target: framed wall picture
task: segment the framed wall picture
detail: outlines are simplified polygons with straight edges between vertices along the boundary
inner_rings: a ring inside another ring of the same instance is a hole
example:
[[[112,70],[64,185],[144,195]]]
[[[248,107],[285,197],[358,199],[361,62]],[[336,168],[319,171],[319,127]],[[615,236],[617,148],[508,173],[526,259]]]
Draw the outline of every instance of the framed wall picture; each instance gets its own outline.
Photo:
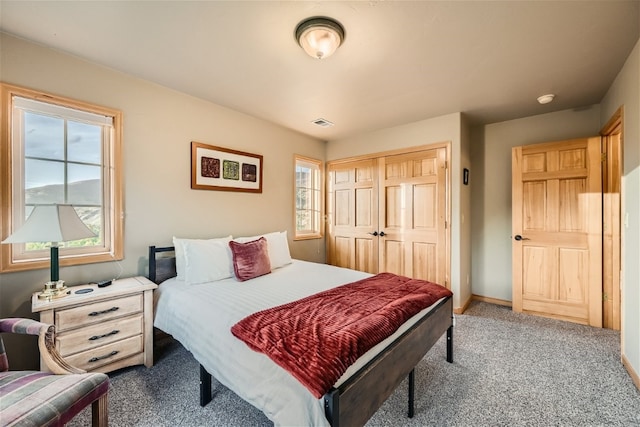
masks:
[[[262,193],[262,178],[263,156],[191,141],[191,189],[226,191],[233,191]]]

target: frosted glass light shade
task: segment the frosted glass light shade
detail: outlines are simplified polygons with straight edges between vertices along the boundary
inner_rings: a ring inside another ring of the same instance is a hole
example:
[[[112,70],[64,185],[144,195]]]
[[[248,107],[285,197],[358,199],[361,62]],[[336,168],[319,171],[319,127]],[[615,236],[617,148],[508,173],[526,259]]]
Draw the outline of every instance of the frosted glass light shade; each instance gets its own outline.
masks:
[[[296,27],[296,39],[305,52],[312,57],[319,59],[323,59],[332,55],[341,44],[344,39],[344,29],[338,22],[328,18],[319,17],[309,19],[302,22]]]
[[[53,242],[59,242],[70,241],[97,236],[82,221],[78,216],[73,206],[69,205],[56,204],[54,205],[37,205],[32,212],[23,226],[2,242],[3,243]]]

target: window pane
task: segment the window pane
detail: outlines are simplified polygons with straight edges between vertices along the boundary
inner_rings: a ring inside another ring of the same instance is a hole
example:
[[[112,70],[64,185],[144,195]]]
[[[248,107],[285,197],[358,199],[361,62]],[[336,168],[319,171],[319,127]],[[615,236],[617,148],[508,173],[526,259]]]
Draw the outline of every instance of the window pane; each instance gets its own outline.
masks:
[[[311,219],[310,212],[305,210],[301,211],[297,211],[296,220],[296,227],[298,231],[309,231],[312,229],[311,226]]]
[[[68,160],[87,163],[101,164],[101,142],[102,130],[100,126],[87,124],[78,122],[69,121],[67,127],[68,137]]]
[[[303,188],[298,188],[297,192],[296,207],[298,209],[312,209],[312,201],[310,195],[310,190]]]
[[[67,203],[76,205],[77,204],[101,205],[102,196],[101,173],[101,166],[95,166],[72,164],[68,164],[68,186]]]
[[[25,148],[25,156],[60,160],[64,160],[64,120],[62,119],[34,113],[30,112],[25,112],[24,116],[25,126],[24,130]]]
[[[60,162],[43,160],[25,159],[25,200],[26,204],[35,204],[64,203],[64,164]]]
[[[297,170],[297,180],[296,185],[299,187],[310,187],[311,183],[311,170],[307,168],[298,167]]]

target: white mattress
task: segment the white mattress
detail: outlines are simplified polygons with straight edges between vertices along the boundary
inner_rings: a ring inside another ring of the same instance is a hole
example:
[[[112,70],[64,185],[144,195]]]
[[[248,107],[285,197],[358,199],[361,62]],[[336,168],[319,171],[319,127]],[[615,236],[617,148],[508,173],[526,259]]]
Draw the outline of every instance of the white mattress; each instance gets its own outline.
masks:
[[[230,328],[237,322],[252,313],[299,299],[339,285],[362,279],[372,275],[357,271],[298,260],[294,260],[292,264],[275,270],[270,274],[240,283],[234,278],[202,284],[187,284],[174,278],[163,282],[154,293],[155,303],[154,326],[171,335],[185,346],[200,364],[220,382],[263,412],[275,425],[318,426],[327,426],[322,399],[318,400],[297,380],[263,354],[252,350],[242,341],[231,335]],[[428,312],[429,307],[415,316],[393,335],[373,348],[352,365],[336,384],[340,384],[372,358],[391,340]]]

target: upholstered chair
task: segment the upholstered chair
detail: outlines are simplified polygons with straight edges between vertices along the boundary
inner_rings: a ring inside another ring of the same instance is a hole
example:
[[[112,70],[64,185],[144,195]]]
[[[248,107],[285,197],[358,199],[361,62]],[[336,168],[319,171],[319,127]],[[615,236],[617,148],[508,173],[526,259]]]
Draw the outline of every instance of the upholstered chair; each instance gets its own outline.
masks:
[[[70,365],[63,359],[55,348],[54,333],[54,326],[30,319],[8,318],[0,320],[0,332],[37,335],[41,357],[50,372],[36,371],[10,371],[4,345],[0,335],[0,427],[9,426],[62,426],[90,404],[92,405],[92,424],[94,426],[108,426],[107,405],[107,398],[109,387],[109,377],[102,373],[88,373]]]

